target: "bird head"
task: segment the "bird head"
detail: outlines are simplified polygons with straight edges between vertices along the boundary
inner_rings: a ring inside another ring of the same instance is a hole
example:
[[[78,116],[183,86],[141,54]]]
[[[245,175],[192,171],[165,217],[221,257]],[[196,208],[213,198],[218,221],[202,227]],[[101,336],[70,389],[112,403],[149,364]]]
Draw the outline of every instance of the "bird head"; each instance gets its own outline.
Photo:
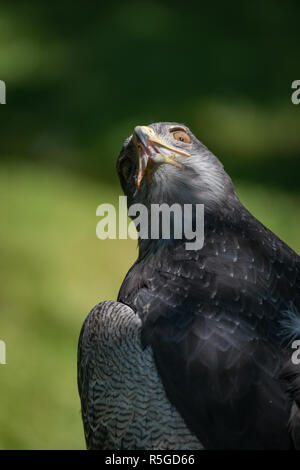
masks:
[[[183,204],[188,203],[203,204],[212,209],[227,200],[230,194],[234,194],[232,183],[219,160],[197,139],[187,126],[172,122],[152,123],[147,126],[136,126],[132,135],[126,139],[117,162],[117,169],[123,191],[128,196],[128,204],[141,203],[146,205],[166,203],[170,204],[177,203]]]

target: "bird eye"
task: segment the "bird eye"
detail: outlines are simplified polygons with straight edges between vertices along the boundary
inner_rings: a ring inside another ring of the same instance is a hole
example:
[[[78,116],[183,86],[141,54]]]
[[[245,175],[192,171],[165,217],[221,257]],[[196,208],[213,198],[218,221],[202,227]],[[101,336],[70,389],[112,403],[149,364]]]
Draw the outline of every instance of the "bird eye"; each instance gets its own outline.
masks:
[[[121,164],[121,170],[122,174],[126,181],[129,177],[132,169],[132,163],[131,161],[128,157],[124,159]]]
[[[173,138],[178,141],[186,143],[191,143],[191,140],[189,136],[185,131],[181,130],[176,130],[172,132]]]

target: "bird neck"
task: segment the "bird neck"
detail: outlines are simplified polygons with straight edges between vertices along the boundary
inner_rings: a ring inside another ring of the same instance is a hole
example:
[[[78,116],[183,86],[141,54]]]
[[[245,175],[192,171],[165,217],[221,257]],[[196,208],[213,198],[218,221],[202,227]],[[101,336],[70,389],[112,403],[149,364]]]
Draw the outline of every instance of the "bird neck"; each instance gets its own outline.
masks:
[[[201,250],[205,242],[205,239],[210,237],[216,231],[221,233],[226,228],[231,227],[233,228],[239,218],[236,214],[247,214],[248,212],[235,195],[229,198],[220,206],[214,206],[202,204],[187,204],[183,206],[179,205],[171,206],[172,212],[166,206],[164,210],[158,211],[156,210],[148,212],[146,230],[138,232],[141,233],[138,240],[139,248],[139,259],[150,256],[163,249],[171,251],[181,245],[185,244],[186,249],[195,250]]]

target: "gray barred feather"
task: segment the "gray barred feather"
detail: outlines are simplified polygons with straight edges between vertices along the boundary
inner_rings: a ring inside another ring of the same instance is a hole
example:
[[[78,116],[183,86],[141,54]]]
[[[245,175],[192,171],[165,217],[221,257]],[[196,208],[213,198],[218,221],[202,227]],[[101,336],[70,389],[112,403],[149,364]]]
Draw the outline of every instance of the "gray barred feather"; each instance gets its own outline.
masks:
[[[141,331],[141,320],[130,307],[118,302],[108,301],[99,304],[90,312],[83,325],[79,340],[78,361],[78,382],[86,440],[88,449],[131,449],[161,450],[165,449],[188,450],[202,449],[202,445],[186,426],[181,416],[167,398],[153,359],[153,353],[150,347],[142,348],[140,339]]]

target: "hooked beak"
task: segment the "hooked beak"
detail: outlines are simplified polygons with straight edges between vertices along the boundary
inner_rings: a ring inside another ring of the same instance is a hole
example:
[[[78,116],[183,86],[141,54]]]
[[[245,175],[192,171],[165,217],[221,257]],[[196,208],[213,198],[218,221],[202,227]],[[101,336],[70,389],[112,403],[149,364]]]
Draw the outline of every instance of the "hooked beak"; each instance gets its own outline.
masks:
[[[137,188],[139,191],[144,175],[145,177],[146,170],[150,177],[154,167],[161,164],[170,164],[182,168],[181,164],[174,160],[179,156],[190,157],[190,154],[180,149],[172,147],[158,137],[157,136],[153,129],[147,126],[136,126],[132,137],[134,145],[136,146],[138,154],[138,171],[136,183]]]

